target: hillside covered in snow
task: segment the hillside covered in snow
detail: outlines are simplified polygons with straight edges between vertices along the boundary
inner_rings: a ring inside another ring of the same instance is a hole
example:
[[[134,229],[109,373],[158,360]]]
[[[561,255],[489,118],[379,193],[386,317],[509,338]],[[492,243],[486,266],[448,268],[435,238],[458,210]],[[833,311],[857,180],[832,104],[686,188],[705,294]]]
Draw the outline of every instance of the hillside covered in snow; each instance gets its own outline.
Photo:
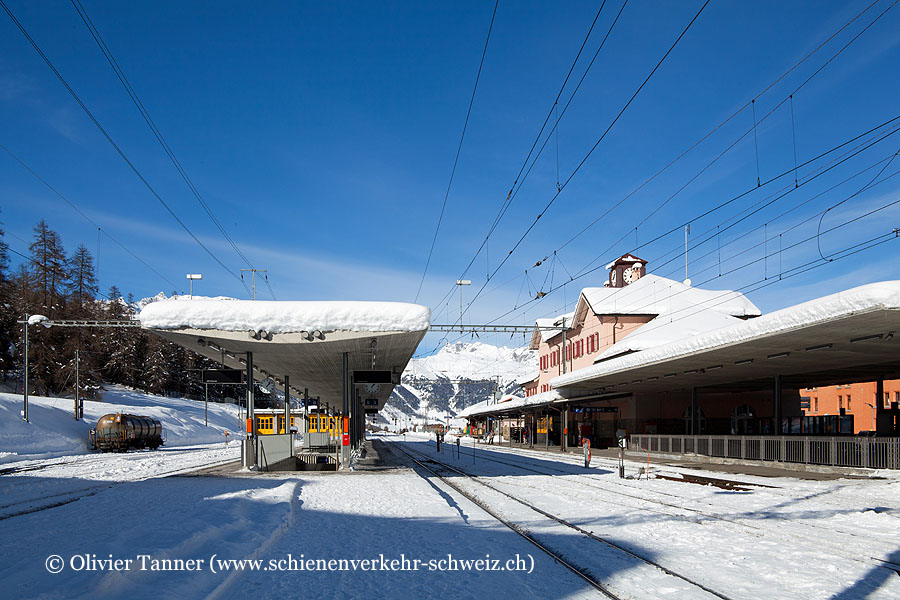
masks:
[[[395,388],[387,404],[378,417],[378,424],[393,426],[395,418],[399,427],[414,423],[443,420],[452,417],[467,407],[483,400],[493,393],[496,383],[500,395],[510,394],[523,395],[522,390],[516,385],[516,380],[536,370],[537,360],[535,352],[526,347],[512,348],[492,345],[479,342],[463,342],[445,345],[439,352],[431,356],[411,360],[402,377],[401,384]]]
[[[102,401],[84,400],[84,420],[73,419],[73,402],[72,398],[29,397],[29,423],[21,420],[22,396],[18,394],[0,393],[0,463],[29,459],[38,459],[79,454],[89,452],[88,433],[102,415],[121,412],[154,417],[162,422],[166,447],[223,442],[227,439],[238,440],[241,424],[237,405],[210,402],[208,406],[208,425],[205,424],[204,402],[179,398],[169,398],[140,392],[117,386],[111,386],[104,392]]]

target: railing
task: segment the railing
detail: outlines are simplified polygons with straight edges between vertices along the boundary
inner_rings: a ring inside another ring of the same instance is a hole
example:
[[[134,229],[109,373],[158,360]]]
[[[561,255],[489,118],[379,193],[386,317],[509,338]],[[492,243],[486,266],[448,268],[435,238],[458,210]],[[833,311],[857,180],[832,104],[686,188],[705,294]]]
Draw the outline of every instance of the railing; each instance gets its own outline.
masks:
[[[669,454],[691,454],[722,458],[847,467],[886,469],[900,469],[900,438],[892,437],[812,436],[703,436],[632,434],[628,448],[645,452]]]

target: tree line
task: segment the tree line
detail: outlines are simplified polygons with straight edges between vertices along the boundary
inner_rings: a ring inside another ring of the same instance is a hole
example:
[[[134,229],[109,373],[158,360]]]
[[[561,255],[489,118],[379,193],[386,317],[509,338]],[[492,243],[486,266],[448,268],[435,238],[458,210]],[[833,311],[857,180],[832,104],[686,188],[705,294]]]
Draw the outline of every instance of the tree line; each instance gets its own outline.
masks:
[[[119,384],[155,394],[176,395],[199,398],[204,392],[197,369],[216,367],[215,362],[138,328],[84,327],[44,327],[31,325],[29,329],[29,393],[50,396],[74,395],[77,349],[79,391],[83,398],[99,398],[104,384]],[[0,342],[0,368],[5,382],[12,378],[16,383],[16,391],[21,393],[24,358],[24,326],[20,323],[26,315],[42,314],[53,320],[133,320],[138,309],[130,293],[126,298],[114,284],[105,296],[99,292],[93,257],[85,245],[81,244],[70,254],[66,253],[59,235],[42,219],[34,228],[28,256],[16,269],[11,270],[9,247],[0,228]],[[210,398],[234,395],[237,391],[210,387]]]

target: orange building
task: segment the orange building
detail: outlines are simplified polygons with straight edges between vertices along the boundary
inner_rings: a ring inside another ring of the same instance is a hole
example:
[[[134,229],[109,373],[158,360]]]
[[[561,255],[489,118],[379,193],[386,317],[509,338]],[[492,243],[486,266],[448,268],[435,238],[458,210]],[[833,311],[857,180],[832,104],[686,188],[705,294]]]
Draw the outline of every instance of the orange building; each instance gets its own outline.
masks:
[[[877,403],[875,382],[870,382],[801,389],[801,406],[805,416],[828,416],[832,415],[853,416],[853,432],[876,431],[875,416]],[[891,408],[892,402],[900,406],[900,380],[885,380],[883,384],[883,396],[880,400],[883,408]]]

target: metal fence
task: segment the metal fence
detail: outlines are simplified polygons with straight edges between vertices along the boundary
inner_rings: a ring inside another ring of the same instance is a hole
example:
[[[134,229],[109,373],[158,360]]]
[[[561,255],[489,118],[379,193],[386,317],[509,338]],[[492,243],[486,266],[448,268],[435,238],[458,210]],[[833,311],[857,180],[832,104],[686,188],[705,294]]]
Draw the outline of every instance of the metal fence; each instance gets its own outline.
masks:
[[[692,454],[711,457],[819,465],[884,469],[900,469],[900,438],[889,437],[815,436],[702,436],[634,434],[630,436],[629,449],[647,452],[670,454]]]

